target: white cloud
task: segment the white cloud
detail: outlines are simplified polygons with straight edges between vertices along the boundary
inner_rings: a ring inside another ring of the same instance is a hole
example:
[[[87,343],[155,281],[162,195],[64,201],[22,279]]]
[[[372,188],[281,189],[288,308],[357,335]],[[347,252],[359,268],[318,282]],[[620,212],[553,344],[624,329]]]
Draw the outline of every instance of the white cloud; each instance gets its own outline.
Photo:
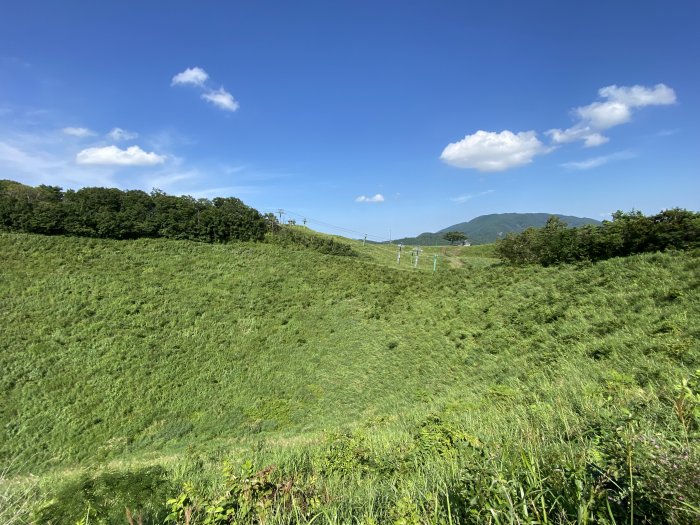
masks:
[[[467,135],[461,141],[449,144],[443,151],[440,158],[448,164],[462,168],[472,168],[484,172],[492,172],[501,171],[530,163],[535,155],[546,153],[547,149],[538,139],[535,131],[531,131],[516,133],[506,130],[499,133],[480,130],[471,135]]]
[[[664,84],[658,84],[652,88],[647,88],[643,86],[637,85],[629,87],[612,85],[599,89],[599,95],[612,101],[618,102],[629,107],[640,107],[652,105],[668,105],[673,104],[677,101],[675,91]]]
[[[114,141],[123,141],[136,139],[138,137],[138,133],[125,130],[121,128],[115,127],[106,135]]]
[[[574,115],[578,118],[578,122],[573,126],[565,130],[557,129],[552,129],[546,132],[555,144],[567,143],[582,140],[586,147],[593,147],[606,143],[609,139],[600,133],[607,129],[629,122],[632,117],[633,109],[653,105],[668,105],[676,102],[676,96],[674,90],[663,84],[658,84],[651,88],[637,85],[628,87],[612,85],[601,88],[598,93],[605,101],[594,102],[586,106],[575,108]]]
[[[379,193],[371,197],[369,197],[362,195],[356,198],[355,201],[358,202],[375,203],[384,202],[385,199],[384,196]]]
[[[110,173],[101,168],[92,168],[88,171],[64,159],[63,155],[44,150],[44,146],[59,146],[49,138],[42,142],[41,137],[33,136],[29,141],[23,138],[7,139],[0,137],[0,169],[5,177],[32,185],[46,184],[64,187],[80,187],[90,185],[110,186],[114,188],[115,184]]]
[[[595,131],[590,126],[577,126],[566,130],[554,129],[547,131],[545,134],[549,136],[555,144],[569,143],[579,140],[585,141],[584,142],[585,147],[594,147],[608,142],[609,138]]]
[[[190,163],[179,158],[166,146],[140,145],[148,151],[155,151],[159,155],[131,149],[135,154],[129,159],[129,151],[116,148],[102,152],[102,159],[97,159],[95,155],[83,153],[82,160],[110,160],[109,164],[77,163],[76,152],[83,148],[76,148],[74,141],[62,139],[62,130],[51,127],[41,132],[32,126],[29,132],[16,129],[10,132],[0,126],[0,177],[35,186],[41,184],[55,185],[65,188],[78,189],[84,187],[114,187],[124,189],[141,189],[148,192],[155,186],[173,195],[212,196],[252,194],[267,186],[254,180],[249,183],[227,182],[224,189],[221,181],[227,178],[224,170]],[[125,164],[112,163],[115,157],[121,155],[121,161],[126,154],[128,161],[146,160],[152,164],[136,169],[125,169]],[[250,184],[243,186],[233,186],[233,184]]]
[[[204,70],[198,67],[193,68],[189,68],[173,77],[171,85],[186,84],[191,84],[200,88],[205,91],[201,96],[202,99],[210,102],[222,110],[235,112],[239,107],[239,103],[234,99],[233,95],[224,89],[223,86],[215,90],[206,84],[210,76]]]
[[[193,68],[189,68],[182,72],[175,75],[172,79],[171,85],[186,84],[191,84],[202,87],[209,77],[209,75],[202,68],[194,67]]]
[[[570,162],[562,164],[562,167],[578,170],[587,170],[599,167],[614,161],[635,158],[637,155],[633,152],[625,150],[608,155],[590,158],[582,161]]]
[[[603,144],[608,142],[609,138],[597,132],[587,133],[583,138],[585,147],[595,147]]]
[[[110,165],[133,166],[149,166],[161,164],[167,160],[165,156],[157,154],[153,152],[146,152],[137,146],[132,146],[124,150],[112,145],[113,146],[87,148],[79,152],[76,157],[76,163],[83,165]]]
[[[452,201],[460,204],[468,201],[474,198],[487,195],[496,191],[492,189],[476,193],[468,194],[461,195],[450,199]]]
[[[217,90],[211,90],[201,95],[201,98],[210,102],[222,109],[229,111],[237,111],[239,104],[232,95],[222,87]]]
[[[80,127],[66,127],[61,130],[64,134],[77,137],[83,137],[94,136],[95,134],[94,132],[86,128]]]
[[[582,121],[587,123],[594,129],[603,130],[628,122],[631,117],[631,108],[620,102],[596,102],[586,106],[577,108],[576,113]]]

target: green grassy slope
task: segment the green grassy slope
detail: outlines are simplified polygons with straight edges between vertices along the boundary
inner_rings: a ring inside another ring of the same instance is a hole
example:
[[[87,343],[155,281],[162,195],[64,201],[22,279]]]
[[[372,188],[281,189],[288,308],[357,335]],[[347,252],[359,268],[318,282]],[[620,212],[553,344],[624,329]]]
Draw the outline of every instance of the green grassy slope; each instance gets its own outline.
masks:
[[[583,266],[512,268],[494,265],[487,247],[470,257],[468,248],[439,252],[443,264],[435,275],[428,266],[413,272],[383,247],[354,245],[359,257],[335,257],[308,250],[270,244],[209,245],[167,240],[114,241],[1,234],[0,325],[3,346],[0,359],[0,462],[19,476],[30,472],[66,482],[75,469],[130,471],[140,465],[164,465],[173,481],[187,480],[186,458],[203,457],[198,476],[215,477],[223,457],[239,464],[250,457],[258,468],[274,462],[281,472],[318,488],[321,478],[328,498],[304,509],[306,518],[331,508],[341,521],[369,513],[381,521],[397,518],[401,512],[446,516],[444,505],[428,506],[439,485],[447,492],[474,465],[489,465],[495,477],[519,479],[519,450],[529,450],[542,467],[568,456],[588,484],[584,466],[598,456],[601,470],[607,462],[605,443],[616,443],[616,427],[633,420],[641,442],[654,434],[671,451],[677,442],[695,469],[697,462],[692,406],[680,417],[677,387],[700,366],[699,261],[696,254],[653,254]],[[344,473],[363,478],[362,486],[332,481]],[[469,497],[460,504],[454,518],[467,522]],[[435,417],[449,425],[432,427]],[[552,508],[568,499],[559,495]],[[333,438],[340,430],[351,438]]]
[[[411,326],[416,318],[426,325],[433,314],[432,281],[349,258],[336,258],[286,247],[250,244],[213,246],[183,242],[140,241],[127,242],[3,235],[4,268],[2,314],[6,348],[3,358],[2,458],[18,457],[36,468],[70,464],[197,441],[232,440],[262,431],[299,432],[345,423],[392,408],[410,407],[420,395],[439,395],[449,380],[438,371],[453,358],[451,346],[441,344],[443,336]],[[415,352],[413,338],[425,339]],[[411,362],[415,367],[408,377],[404,367]],[[428,294],[416,304],[414,293]],[[404,317],[405,308],[415,313]]]

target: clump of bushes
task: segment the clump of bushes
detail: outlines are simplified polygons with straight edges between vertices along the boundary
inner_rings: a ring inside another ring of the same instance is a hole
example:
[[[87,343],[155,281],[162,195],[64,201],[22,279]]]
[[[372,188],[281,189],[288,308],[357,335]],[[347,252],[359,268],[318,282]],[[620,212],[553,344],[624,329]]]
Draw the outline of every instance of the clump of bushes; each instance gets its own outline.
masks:
[[[520,233],[508,235],[497,243],[496,252],[499,257],[506,262],[514,264],[529,264],[536,263],[544,266],[581,261],[597,261],[615,257],[673,249],[692,249],[700,246],[700,213],[675,208],[650,216],[644,216],[641,212],[633,211],[627,213],[620,211],[613,213],[613,221],[605,221],[599,226],[588,225],[576,228],[568,228],[565,222],[554,216],[550,217],[543,228],[530,228]]]
[[[124,191],[114,188],[86,188],[63,191],[60,187],[43,185],[33,187],[7,180],[0,180],[0,230],[55,235],[69,235],[89,237],[119,239],[154,238],[159,237],[217,243],[223,243],[236,240],[247,241],[262,241],[268,226],[261,214],[236,198],[195,199],[189,196],[171,196],[159,190],[153,190],[150,194],[139,190]]]

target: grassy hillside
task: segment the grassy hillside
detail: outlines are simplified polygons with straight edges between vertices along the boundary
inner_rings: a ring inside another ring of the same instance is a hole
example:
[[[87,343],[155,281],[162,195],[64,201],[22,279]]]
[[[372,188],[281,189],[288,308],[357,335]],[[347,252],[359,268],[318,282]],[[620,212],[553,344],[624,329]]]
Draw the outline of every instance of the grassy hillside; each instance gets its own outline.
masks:
[[[498,239],[508,233],[518,233],[530,227],[540,228],[544,226],[548,218],[553,215],[561,219],[570,227],[577,227],[589,224],[599,224],[600,222],[593,219],[555,214],[539,213],[505,213],[501,214],[490,214],[477,217],[469,221],[452,225],[435,233],[423,233],[414,238],[399,239],[393,242],[414,245],[425,245],[429,246],[446,244],[442,234],[451,231],[458,231],[464,233],[472,243],[477,244],[493,243]]]
[[[170,503],[173,519],[184,523],[186,511],[202,522],[209,504],[245,521],[284,522],[438,523],[573,522],[588,514],[602,522],[647,518],[652,522],[691,523],[700,516],[698,444],[700,337],[699,260],[696,253],[651,254],[581,266],[512,268],[496,265],[488,248],[436,249],[441,266],[433,274],[429,249],[422,254],[418,270],[396,263],[394,248],[350,242],[358,256],[341,258],[294,246],[246,243],[211,245],[161,239],[122,241],[1,234],[0,325],[3,344],[0,367],[0,464],[7,467],[0,494],[16,494],[38,479],[32,499],[38,522],[73,523],[91,511],[91,522],[125,522],[124,506],[143,514],[148,522],[161,522],[167,512],[163,501],[182,492],[182,499]],[[7,500],[3,513],[18,507],[17,500]]]
[[[330,251],[326,248],[331,241],[344,249],[336,250],[339,254],[357,257],[364,262],[372,262],[391,269],[428,272],[467,267],[484,267],[496,265],[500,262],[496,255],[495,244],[466,247],[454,246],[421,246],[417,263],[413,257],[413,246],[393,244],[373,243],[350,239],[344,237],[320,233],[303,226],[285,226],[286,234],[268,237],[269,242],[298,248],[304,245],[322,253]],[[401,257],[397,257],[400,251]]]

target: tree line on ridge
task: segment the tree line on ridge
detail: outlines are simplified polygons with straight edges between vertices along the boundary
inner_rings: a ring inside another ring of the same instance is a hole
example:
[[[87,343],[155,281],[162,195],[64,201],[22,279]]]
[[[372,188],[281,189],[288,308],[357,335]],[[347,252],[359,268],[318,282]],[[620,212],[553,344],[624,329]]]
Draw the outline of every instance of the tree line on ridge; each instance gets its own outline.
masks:
[[[600,225],[588,225],[576,228],[570,228],[559,218],[552,216],[543,228],[530,228],[520,233],[508,235],[497,242],[496,253],[503,261],[514,264],[539,264],[546,266],[587,260],[595,261],[647,252],[663,251],[669,249],[685,250],[700,247],[700,213],[677,208],[662,211],[655,215],[646,216],[638,211],[625,212],[621,211],[614,212],[612,221],[605,221]]]
[[[154,238],[159,237],[191,240],[214,243],[222,243],[234,240],[249,241],[263,241],[268,227],[267,221],[259,212],[233,197],[208,199],[198,199],[188,196],[173,196],[156,189],[149,193],[139,190],[126,190],[94,187],[63,191],[61,187],[42,185],[34,187],[8,180],[0,180],[0,230],[57,235],[61,234],[90,237],[119,239]]]

